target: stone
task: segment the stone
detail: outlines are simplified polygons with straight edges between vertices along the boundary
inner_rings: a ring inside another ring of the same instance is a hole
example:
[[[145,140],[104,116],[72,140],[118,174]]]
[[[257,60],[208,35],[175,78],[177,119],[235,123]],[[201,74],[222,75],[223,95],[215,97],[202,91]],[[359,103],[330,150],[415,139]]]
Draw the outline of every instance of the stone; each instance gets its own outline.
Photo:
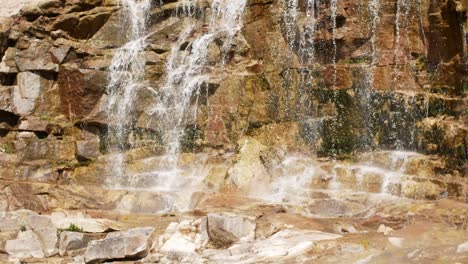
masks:
[[[248,188],[255,185],[257,192],[262,190],[258,190],[259,185],[265,184],[269,182],[271,177],[260,159],[260,153],[268,148],[253,138],[245,137],[238,142],[239,148],[239,152],[236,163],[231,168],[228,172],[229,178],[233,185],[240,188]]]
[[[192,258],[197,256],[196,249],[198,248],[196,244],[183,235],[178,233],[176,233],[169,238],[160,249],[160,252],[167,255],[172,259],[177,259]]]
[[[407,180],[402,183],[401,192],[402,196],[414,199],[436,199],[440,197],[444,190],[442,187],[430,181],[425,180],[423,181]]]
[[[257,242],[253,246],[252,251],[259,256],[273,258],[284,256],[295,256],[303,253],[310,249],[316,244],[313,243],[324,240],[333,240],[342,237],[339,235],[310,230],[303,230],[285,229],[276,233],[267,239]]]
[[[60,233],[59,248],[59,255],[62,256],[71,255],[75,255],[75,252],[80,252],[80,250],[84,250],[87,246],[90,240],[96,239],[98,238],[91,235],[85,233],[77,232],[64,231]]]
[[[14,142],[16,152],[18,153],[18,158],[20,161],[24,161],[45,160],[61,162],[69,162],[75,160],[75,144],[70,140],[52,140],[36,139],[34,140],[18,140]]]
[[[18,71],[16,67],[15,57],[16,55],[16,48],[12,47],[8,47],[4,54],[2,59],[0,62],[0,73],[17,73]]]
[[[35,216],[33,215],[27,219],[28,224],[38,237],[41,243],[42,249],[46,257],[52,256],[58,253],[57,245],[58,243],[57,230],[50,219],[48,217],[39,215]]]
[[[403,241],[405,239],[398,237],[389,237],[388,240],[393,246],[400,248],[402,247]]]
[[[229,246],[234,243],[240,241],[251,241],[255,239],[255,231],[256,225],[254,219],[246,216],[238,215],[230,213],[210,213],[207,217],[207,225],[208,235],[210,239],[210,242],[221,247]]]
[[[40,132],[47,132],[47,125],[50,123],[46,120],[44,120],[38,117],[32,117],[30,116],[21,120],[20,119],[20,123],[18,127],[19,130],[33,131]]]
[[[465,242],[457,246],[457,251],[455,252],[459,253],[463,253],[468,252],[468,241]]]
[[[104,239],[91,241],[88,245],[84,257],[85,263],[100,263],[111,260],[120,260],[128,258],[133,259],[140,259],[147,256],[151,246],[150,237],[155,228],[136,228],[121,232],[109,233]]]
[[[57,19],[51,27],[52,31],[58,30],[62,30],[72,37],[78,39],[88,39],[92,38],[107,21],[111,14],[107,12],[102,12],[98,13],[92,14],[87,14],[80,16],[75,13],[70,14],[66,14],[57,18]]]
[[[393,229],[390,227],[384,226],[386,225],[381,224],[378,228],[377,231],[378,233],[382,233],[386,236],[387,236],[393,232]]]
[[[22,72],[17,75],[18,86],[12,86],[12,107],[14,112],[20,115],[28,115],[33,113],[36,107],[37,101],[40,96],[51,84],[51,82],[40,75],[35,73],[29,72]]]
[[[166,229],[163,235],[159,237],[158,246],[159,244],[159,252],[165,255],[172,261],[196,263],[200,262],[200,257],[199,253],[208,242],[207,225],[206,226],[207,221],[206,217],[195,220],[186,219],[178,223],[172,222]]]
[[[97,158],[100,154],[99,147],[100,149],[100,142],[97,140],[82,140],[76,142],[77,148],[76,146],[77,152],[77,157],[83,159],[88,160],[92,160]]]
[[[71,66],[62,66],[60,70],[58,77],[59,92],[63,114],[69,117],[77,118],[81,118],[90,113],[91,111],[96,105],[104,93],[107,83],[107,75],[104,71],[99,71],[75,68]]]
[[[53,47],[51,43],[35,39],[31,41],[29,47],[23,50],[17,50],[15,59],[17,66],[20,72],[31,71],[58,72],[58,64],[54,62],[50,53],[49,54],[49,50]]]
[[[43,258],[46,256],[43,251],[39,237],[31,230],[27,230],[19,233],[17,238],[15,240],[11,240],[7,241],[5,247],[5,251],[9,254],[12,259],[37,258]]]
[[[83,232],[96,233],[103,233],[107,231],[112,230],[106,222],[112,222],[106,219],[96,219],[88,217],[80,216],[67,216],[61,213],[54,213],[51,215],[51,219],[56,228],[59,229],[66,230],[72,224],[76,225],[79,228],[83,230]]]

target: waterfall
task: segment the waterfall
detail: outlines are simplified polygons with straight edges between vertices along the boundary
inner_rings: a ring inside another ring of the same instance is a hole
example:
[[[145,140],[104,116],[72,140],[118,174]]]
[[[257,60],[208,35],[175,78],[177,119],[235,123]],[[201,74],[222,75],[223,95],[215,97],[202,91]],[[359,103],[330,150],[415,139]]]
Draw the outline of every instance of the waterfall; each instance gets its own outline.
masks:
[[[315,51],[314,42],[316,27],[316,18],[319,14],[316,12],[315,7],[316,0],[308,0],[306,8],[306,16],[304,25],[303,29],[300,34],[299,51],[299,56],[301,64],[307,64],[314,63]]]
[[[360,101],[362,111],[366,130],[366,134],[362,138],[362,146],[367,147],[372,144],[371,142],[373,139],[373,131],[371,126],[373,117],[373,114],[371,102],[371,90],[373,90],[375,69],[377,65],[378,61],[377,54],[377,43],[376,45],[377,33],[378,27],[380,23],[380,18],[379,14],[380,10],[380,0],[371,0],[368,5],[369,12],[370,18],[370,29],[371,61],[366,71],[366,77],[365,84],[359,92],[361,100]]]
[[[333,52],[333,56],[332,60],[334,73],[333,74],[333,87],[336,86],[337,74],[337,67],[336,63],[337,57],[337,52],[336,33],[336,29],[337,25],[336,21],[337,15],[337,8],[338,0],[331,0],[330,5],[332,25],[332,34]]]
[[[409,4],[407,0],[398,0],[397,5],[395,17],[395,36],[393,54],[394,69],[393,76],[393,80],[396,84],[398,80],[398,72],[400,65],[402,57],[404,57],[404,52],[401,51],[402,47],[401,42],[401,30],[402,26],[406,26],[407,25],[406,21],[408,18],[409,7],[408,4]]]
[[[114,53],[113,59],[109,71],[107,91],[108,95],[107,106],[107,110],[109,122],[107,147],[110,152],[118,152],[123,151],[128,148],[128,136],[135,121],[131,116],[135,103],[136,92],[142,84],[144,80],[144,74],[145,58],[141,55],[146,45],[145,38],[147,21],[151,4],[151,0],[122,0],[122,18],[124,29],[127,33],[128,42]],[[114,171],[119,177],[123,176],[123,164],[122,155],[115,160],[112,167]]]
[[[172,48],[171,54],[166,66],[167,76],[165,82],[157,91],[157,98],[153,108],[150,112],[158,124],[158,129],[162,135],[162,139],[166,154],[166,160],[165,164],[167,173],[162,181],[163,185],[156,187],[166,190],[174,190],[178,184],[177,177],[178,173],[177,164],[181,147],[181,139],[189,122],[196,119],[196,111],[191,111],[191,101],[193,97],[199,97],[201,88],[210,78],[207,67],[207,58],[210,46],[215,44],[215,39],[224,37],[224,43],[221,49],[222,53],[226,53],[231,48],[232,40],[241,28],[246,1],[214,0],[211,5],[211,16],[208,31],[195,39],[187,47],[181,48],[185,43],[190,42],[191,35],[195,33],[195,25],[189,21],[185,21],[185,26],[178,40]],[[189,14],[187,6],[193,4],[193,1],[184,1],[184,10]]]
[[[283,15],[283,17],[285,25],[285,35],[286,41],[290,48],[293,50],[295,49],[295,40],[297,16],[298,0],[286,0],[285,5],[285,10],[286,10]]]

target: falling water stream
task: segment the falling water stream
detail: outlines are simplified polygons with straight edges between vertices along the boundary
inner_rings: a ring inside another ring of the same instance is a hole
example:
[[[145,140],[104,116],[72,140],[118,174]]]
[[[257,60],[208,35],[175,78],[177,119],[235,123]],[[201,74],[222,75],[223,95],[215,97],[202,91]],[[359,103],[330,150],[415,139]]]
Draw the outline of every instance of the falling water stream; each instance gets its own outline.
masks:
[[[212,0],[208,8],[199,6],[206,3],[194,0],[184,0],[179,2],[174,16],[182,20],[182,29],[173,43],[166,63],[164,80],[156,87],[149,87],[145,80],[145,61],[144,54],[148,35],[147,26],[152,0],[122,0],[122,22],[127,33],[127,43],[116,50],[110,67],[109,84],[107,88],[109,121],[108,150],[116,155],[111,164],[114,177],[134,179],[125,181],[121,188],[132,188],[163,192],[184,192],[185,199],[174,206],[180,209],[190,203],[187,190],[194,194],[207,171],[197,170],[189,173],[180,166],[182,147],[181,141],[188,127],[196,125],[198,102],[213,76],[213,69],[222,70],[228,62],[227,57],[242,27],[247,0]],[[371,193],[379,196],[394,196],[394,186],[405,176],[406,161],[417,154],[402,152],[391,152],[385,155],[392,163],[386,166],[378,166],[372,163],[361,162],[356,164],[335,163],[326,170],[320,163],[298,155],[289,155],[279,163],[272,178],[270,194],[258,194],[270,202],[298,204],[305,203],[320,192],[330,192],[344,200],[349,190],[353,193]],[[337,32],[338,0],[330,0],[329,13],[319,9],[326,5],[317,0],[307,0],[303,18],[300,13],[299,0],[284,0],[283,5],[283,34],[289,48],[291,66],[296,55],[303,68],[314,66],[316,56],[320,51],[315,49],[315,34],[320,26],[319,21],[321,13],[327,14],[332,27],[327,40],[332,42],[333,89],[337,84]],[[131,176],[126,174],[124,153],[129,147],[128,137],[137,121],[132,116],[139,88],[150,90],[154,96],[150,108],[145,113],[150,117],[148,127],[156,127],[164,152],[161,156],[144,159],[145,164],[157,164],[157,169],[150,169]],[[365,85],[358,92],[365,119],[367,132],[363,137],[367,144],[373,137],[369,123],[372,118],[371,107],[371,93],[374,83],[374,75],[379,61],[378,52],[378,32],[380,24],[380,0],[370,0],[368,4],[370,40],[370,64],[363,65],[366,71]],[[395,64],[399,62],[401,45],[401,28],[408,12],[407,0],[398,0],[395,20],[396,28],[394,56]],[[220,54],[216,62],[209,61],[209,55],[212,48],[218,49]],[[378,187],[369,187],[369,180],[379,181]],[[355,179],[351,184],[346,177]],[[201,14],[195,10],[204,10]],[[333,91],[336,100],[337,91]]]
[[[130,118],[131,114],[134,109],[137,91],[141,87],[144,80],[144,73],[145,59],[142,53],[146,45],[145,38],[147,21],[151,5],[151,0],[145,0],[139,1],[135,0],[122,0],[122,19],[127,35],[128,42],[122,47],[115,52],[109,71],[109,81],[107,89],[108,97],[107,108],[108,117],[110,121],[107,146],[108,150],[112,152],[119,152],[124,151],[127,147],[128,142],[127,138],[135,121]],[[117,177],[124,177],[124,164],[123,155],[118,155],[113,161],[112,168]]]

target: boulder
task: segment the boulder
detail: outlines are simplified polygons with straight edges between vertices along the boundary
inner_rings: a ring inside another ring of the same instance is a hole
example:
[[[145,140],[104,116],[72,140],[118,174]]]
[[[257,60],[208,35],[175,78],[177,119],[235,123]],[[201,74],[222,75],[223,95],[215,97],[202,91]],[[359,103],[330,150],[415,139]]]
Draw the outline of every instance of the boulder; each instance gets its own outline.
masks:
[[[255,239],[255,229],[256,227],[255,220],[249,217],[245,216],[228,213],[210,213],[207,217],[207,225],[208,235],[211,243],[219,247],[223,247],[228,246],[239,241],[251,241]]]
[[[5,221],[6,225],[1,227],[12,230],[14,228],[19,228],[20,230],[16,239],[7,241],[5,247],[7,253],[14,259],[22,259],[31,257],[40,258],[53,256],[58,253],[57,246],[58,239],[57,236],[57,230],[54,226],[49,218],[45,216],[41,216],[33,213],[28,213],[27,211],[24,213],[16,213],[9,216]]]
[[[79,232],[75,232],[65,231],[60,233],[59,248],[59,252],[60,256],[73,256],[80,253],[85,250],[87,246],[90,241],[95,240],[101,238],[100,235],[85,233]]]
[[[29,41],[28,48],[17,51],[15,58],[17,67],[21,72],[28,71],[37,71],[54,72],[58,72],[58,64],[54,62],[52,56],[49,52],[53,46],[52,44],[46,41],[45,42],[37,39]]]
[[[179,223],[171,223],[166,229],[163,235],[159,239],[158,243],[159,247],[159,252],[167,256],[169,259],[180,262],[196,263],[200,261],[200,255],[197,253],[208,243],[207,226],[207,221],[206,217],[195,220],[184,220]]]
[[[253,185],[253,183],[262,184],[268,183],[271,177],[262,162],[260,158],[260,154],[268,148],[259,142],[255,139],[250,137],[245,137],[238,141],[239,149],[239,153],[237,158],[237,162],[231,168],[228,173],[231,183],[235,186],[241,188],[247,188],[247,189]]]
[[[114,229],[108,225],[112,225],[112,221],[105,219],[95,219],[85,215],[68,215],[61,213],[53,213],[50,217],[53,223],[57,229],[65,230],[72,224],[76,225],[79,228],[84,232],[95,233],[102,233]]]
[[[19,233],[17,238],[15,240],[11,240],[7,241],[5,247],[5,251],[9,254],[11,259],[21,259],[34,257],[35,258],[44,258],[45,255],[42,249],[41,243],[39,238],[32,230],[27,230]]]
[[[16,48],[12,47],[8,47],[5,52],[1,61],[0,62],[0,73],[16,73],[17,71],[15,59],[16,52]]]
[[[52,81],[45,78],[38,74],[30,72],[22,72],[17,75],[17,80],[18,86],[12,86],[12,108],[14,112],[20,115],[28,115],[33,113],[36,107],[36,102],[41,95],[46,89],[52,85]]]
[[[401,195],[408,198],[417,199],[436,199],[440,197],[446,190],[440,186],[430,181],[426,180],[407,180],[402,183],[401,190]]]
[[[81,140],[83,141],[78,141],[76,142],[77,148],[77,156],[82,159],[89,160],[96,159],[100,154],[99,147],[100,149],[100,144],[98,140]]]
[[[110,233],[104,239],[92,241],[88,244],[84,257],[85,263],[101,263],[105,261],[119,259],[117,260],[128,259],[137,259],[144,258],[148,253],[151,247],[150,238],[155,228],[147,227],[149,228],[139,228],[131,229],[126,231]]]
[[[169,238],[160,249],[160,253],[166,254],[172,259],[177,259],[192,258],[197,256],[196,250],[198,249],[197,245],[186,236],[180,233],[176,233]]]
[[[257,256],[274,258],[282,256],[295,256],[303,253],[309,250],[314,246],[314,242],[325,240],[334,240],[339,238],[342,236],[330,233],[325,233],[320,231],[308,230],[293,230],[287,229],[278,232],[267,239],[258,242],[253,245],[252,251]]]
[[[463,253],[468,252],[468,241],[465,241],[465,242],[457,246],[457,251],[455,252],[459,253]]]
[[[384,226],[386,225],[381,224],[378,228],[377,232],[379,233],[383,233],[386,236],[390,234],[392,231],[393,233],[393,229],[390,227]]]

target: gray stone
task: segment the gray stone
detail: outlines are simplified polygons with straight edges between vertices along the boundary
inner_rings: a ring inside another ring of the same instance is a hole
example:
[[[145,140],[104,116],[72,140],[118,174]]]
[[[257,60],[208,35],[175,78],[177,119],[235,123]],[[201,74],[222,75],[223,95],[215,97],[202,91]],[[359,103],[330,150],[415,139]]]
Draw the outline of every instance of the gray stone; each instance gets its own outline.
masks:
[[[255,239],[255,229],[256,227],[255,220],[246,216],[241,216],[229,213],[224,213],[220,214],[214,213],[210,213],[207,218],[208,233],[211,242],[216,243],[227,244],[237,242],[236,240],[251,241]]]
[[[16,66],[15,58],[16,52],[16,48],[10,47],[5,51],[5,53],[1,61],[0,62],[0,73],[16,73],[18,72]]]
[[[55,255],[57,252],[57,230],[54,226],[49,218],[45,216],[38,215],[30,211],[18,211],[9,214],[0,220],[0,227],[2,231],[21,231],[16,239],[7,241],[6,246],[6,251],[12,258],[17,259],[32,257],[47,257]]]
[[[100,236],[95,234],[65,231],[60,234],[59,247],[59,256],[73,256],[80,253],[85,250],[89,242],[100,238]]]
[[[49,122],[38,117],[33,117],[31,116],[21,120],[19,125],[18,128],[20,130],[35,131],[42,132],[46,132],[47,130],[47,126]]]
[[[5,251],[9,254],[11,259],[21,259],[33,257],[36,258],[43,258],[46,256],[43,251],[40,239],[33,231],[27,230],[19,233],[17,239],[13,240],[7,240],[5,247]]]
[[[97,158],[100,155],[99,148],[100,145],[98,140],[84,140],[82,141],[78,141],[76,142],[77,148],[77,155],[80,159],[81,158],[89,160]]]
[[[43,71],[58,72],[58,64],[54,63],[51,55],[48,51],[52,48],[52,44],[44,41],[35,40],[30,42],[28,49],[17,51],[15,59],[17,67],[21,72],[28,71]]]
[[[150,239],[151,235],[154,230],[153,228],[136,228],[125,231],[110,233],[104,239],[92,241],[88,244],[86,252],[84,256],[85,263],[101,263],[108,260],[132,258],[133,259],[146,257],[151,247]]]
[[[51,81],[44,78],[37,74],[30,72],[22,72],[17,75],[17,80],[18,86],[12,86],[12,107],[14,112],[20,115],[28,115],[33,113],[36,107],[36,102],[43,91],[51,85]]]

